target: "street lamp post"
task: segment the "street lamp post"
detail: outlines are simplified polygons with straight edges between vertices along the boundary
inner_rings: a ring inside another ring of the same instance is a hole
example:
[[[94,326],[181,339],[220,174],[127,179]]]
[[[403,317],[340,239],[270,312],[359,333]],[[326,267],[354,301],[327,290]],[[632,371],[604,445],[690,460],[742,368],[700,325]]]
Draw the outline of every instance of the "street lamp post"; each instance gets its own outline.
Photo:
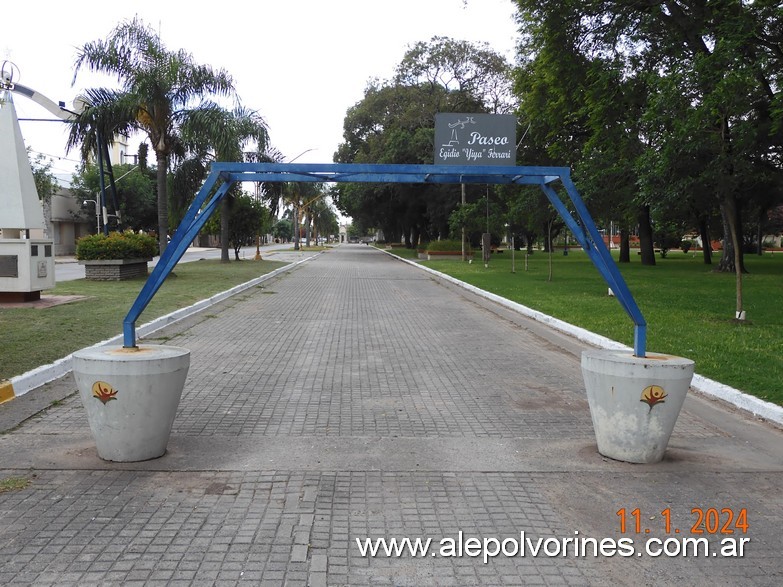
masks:
[[[99,219],[102,211],[104,222],[104,229],[108,235],[108,218],[113,217],[117,218],[118,226],[121,222],[121,217],[120,210],[116,209],[114,214],[109,214],[105,203],[105,188],[103,191],[96,195],[96,200],[85,200],[85,202],[90,201],[95,202],[96,206],[96,215]],[[134,171],[139,165],[134,165],[129,170],[114,181],[115,186],[121,180]],[[98,232],[100,232],[100,220],[98,220]]]
[[[507,232],[507,238],[511,248],[512,266],[512,273],[515,273],[515,254],[514,237],[513,232],[509,231],[510,226],[507,222],[505,225]]]
[[[83,205],[87,206],[88,202],[92,202],[95,206],[96,216],[96,223],[97,233],[100,234],[100,210],[97,199],[95,200],[88,199],[83,201]]]
[[[291,163],[293,162],[302,156],[309,152],[316,150],[315,148],[309,148],[302,152],[285,163]]]

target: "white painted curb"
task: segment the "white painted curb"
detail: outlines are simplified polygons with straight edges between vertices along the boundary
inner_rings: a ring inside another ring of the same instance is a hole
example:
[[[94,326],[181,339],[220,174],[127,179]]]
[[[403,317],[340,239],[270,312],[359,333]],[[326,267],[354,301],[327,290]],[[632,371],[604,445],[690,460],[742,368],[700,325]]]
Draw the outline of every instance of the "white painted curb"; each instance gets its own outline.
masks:
[[[632,348],[618,342],[563,321],[489,292],[408,259],[403,258],[383,249],[379,249],[384,253],[436,276],[530,318],[547,325],[554,329],[567,334],[579,340],[603,349],[619,349],[633,352]],[[690,387],[706,395],[721,399],[742,410],[779,425],[783,425],[783,407],[761,399],[695,373]]]
[[[136,328],[136,334],[140,337],[149,335],[167,326],[207,308],[221,301],[257,285],[314,258],[321,253],[317,253],[279,268],[271,272],[186,307],[155,319]],[[14,397],[18,397],[40,386],[60,378],[72,370],[72,355],[68,355],[51,364],[42,366],[10,379]],[[91,348],[121,343],[124,335],[121,334],[86,348]]]

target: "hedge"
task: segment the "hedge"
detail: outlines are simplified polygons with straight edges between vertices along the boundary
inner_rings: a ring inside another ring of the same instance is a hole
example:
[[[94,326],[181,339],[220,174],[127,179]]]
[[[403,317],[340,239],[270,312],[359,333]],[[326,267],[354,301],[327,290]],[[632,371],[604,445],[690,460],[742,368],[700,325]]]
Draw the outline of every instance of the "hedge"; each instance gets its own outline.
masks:
[[[112,232],[108,235],[99,234],[82,237],[77,241],[76,252],[76,259],[83,260],[144,259],[153,257],[158,254],[158,243],[154,237],[144,234],[137,234],[132,231]]]
[[[428,243],[427,248],[428,251],[439,252],[445,251],[449,252],[454,251],[462,252],[462,243],[458,240],[439,240]],[[470,244],[466,241],[466,251],[470,253]]]

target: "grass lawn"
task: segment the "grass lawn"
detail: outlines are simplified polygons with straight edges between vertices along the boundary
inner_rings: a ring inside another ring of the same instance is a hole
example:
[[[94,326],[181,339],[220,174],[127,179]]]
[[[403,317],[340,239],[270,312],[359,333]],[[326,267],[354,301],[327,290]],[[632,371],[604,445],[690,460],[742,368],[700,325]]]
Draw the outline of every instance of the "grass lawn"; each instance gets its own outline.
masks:
[[[647,351],[673,354],[695,360],[697,373],[783,406],[783,254],[745,257],[749,273],[743,277],[744,305],[748,319],[746,323],[734,322],[735,302],[735,275],[714,273],[711,267],[704,265],[700,254],[684,254],[678,251],[670,253],[666,259],[656,258],[656,267],[642,266],[637,256],[628,264],[618,265],[648,324]],[[552,256],[553,278],[548,282],[548,254],[538,251],[528,257],[528,271],[524,267],[524,252],[516,251],[516,273],[511,274],[511,254],[507,251],[492,257],[487,269],[478,257],[472,264],[449,260],[430,261],[423,264],[488,291],[633,347],[633,324],[616,299],[607,295],[608,287],[583,251],[572,248],[568,257],[559,252]]]
[[[0,379],[13,377],[68,355],[77,350],[122,333],[122,322],[144,283],[146,278],[108,282],[79,280],[61,282],[43,295],[76,295],[89,296],[83,300],[43,309],[25,308],[0,308]],[[201,260],[177,265],[173,276],[167,279],[140,317],[138,325],[184,307],[267,273],[285,264],[280,262],[243,260],[222,264],[217,260]]]

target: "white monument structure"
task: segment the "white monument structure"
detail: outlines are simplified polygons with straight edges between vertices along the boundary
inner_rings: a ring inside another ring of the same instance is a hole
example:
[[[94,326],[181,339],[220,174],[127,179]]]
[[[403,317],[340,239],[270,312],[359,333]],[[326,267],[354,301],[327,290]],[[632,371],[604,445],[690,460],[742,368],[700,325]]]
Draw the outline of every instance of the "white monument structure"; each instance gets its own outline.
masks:
[[[40,291],[54,287],[55,281],[53,242],[50,238],[31,238],[31,232],[42,235],[45,227],[42,204],[38,196],[31,167],[25,147],[11,93],[14,86],[11,73],[3,68],[0,84],[0,301],[18,302],[40,300]]]

